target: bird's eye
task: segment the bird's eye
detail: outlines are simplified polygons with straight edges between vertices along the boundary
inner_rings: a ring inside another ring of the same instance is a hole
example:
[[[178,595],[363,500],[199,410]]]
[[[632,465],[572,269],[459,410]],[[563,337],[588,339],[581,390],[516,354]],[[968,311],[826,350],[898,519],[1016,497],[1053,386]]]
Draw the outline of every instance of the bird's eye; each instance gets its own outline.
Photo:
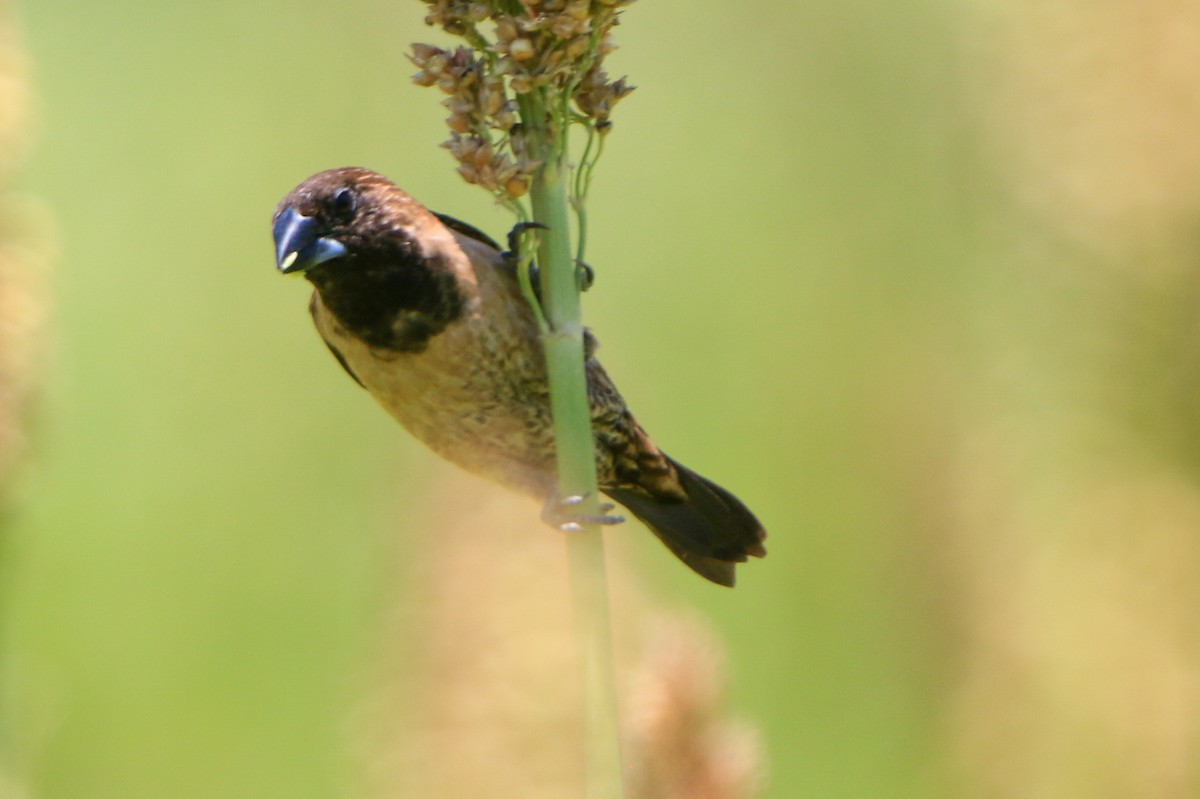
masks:
[[[341,188],[332,196],[330,207],[332,213],[339,221],[348,221],[353,217],[356,204],[356,198],[353,191],[349,188]]]

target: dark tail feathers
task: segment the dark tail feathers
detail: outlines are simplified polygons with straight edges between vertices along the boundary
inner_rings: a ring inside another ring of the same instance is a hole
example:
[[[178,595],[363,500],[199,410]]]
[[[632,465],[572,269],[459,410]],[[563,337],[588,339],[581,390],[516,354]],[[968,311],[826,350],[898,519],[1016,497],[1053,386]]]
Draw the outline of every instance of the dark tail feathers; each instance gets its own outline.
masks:
[[[688,499],[682,501],[656,497],[639,488],[619,488],[603,489],[604,493],[625,507],[648,527],[687,566],[710,581],[728,587],[734,587],[736,563],[745,562],[749,556],[762,557],[767,553],[762,543],[767,534],[757,519],[743,503],[723,488],[668,458],[677,471]]]

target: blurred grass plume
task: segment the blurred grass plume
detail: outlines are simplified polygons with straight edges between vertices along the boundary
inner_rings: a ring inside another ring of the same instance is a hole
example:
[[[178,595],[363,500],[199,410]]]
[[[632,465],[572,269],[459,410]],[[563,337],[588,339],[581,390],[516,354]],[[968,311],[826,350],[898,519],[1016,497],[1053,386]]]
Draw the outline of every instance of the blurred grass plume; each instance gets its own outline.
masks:
[[[42,343],[47,301],[44,269],[48,256],[43,225],[28,201],[10,188],[14,172],[21,163],[28,146],[30,105],[26,60],[10,10],[0,5],[0,492],[7,483],[25,445],[30,400],[42,372],[40,364],[46,353]]]
[[[13,179],[24,158],[30,135],[30,95],[26,57],[9,4],[0,2],[0,619],[8,620],[10,550],[7,525],[14,472],[25,453],[36,391],[44,372],[47,295],[46,267],[49,256],[46,231],[31,202],[12,189]],[[0,633],[0,799],[20,799],[30,794],[24,782],[32,752],[25,724],[27,707],[15,681],[19,670],[5,654],[7,640]]]
[[[376,677],[379,692],[371,696],[362,729],[370,795],[550,799],[579,795],[584,780],[582,718],[565,556],[556,534],[531,535],[528,501],[455,473],[436,489],[427,526],[440,531],[403,580]],[[627,689],[621,696],[628,761],[627,790],[631,799],[750,799],[761,787],[762,756],[755,732],[745,723],[731,719],[723,705],[723,659],[718,641],[698,620],[665,608],[645,594],[619,556],[612,565],[617,661]],[[470,507],[456,498],[468,495],[482,499]]]

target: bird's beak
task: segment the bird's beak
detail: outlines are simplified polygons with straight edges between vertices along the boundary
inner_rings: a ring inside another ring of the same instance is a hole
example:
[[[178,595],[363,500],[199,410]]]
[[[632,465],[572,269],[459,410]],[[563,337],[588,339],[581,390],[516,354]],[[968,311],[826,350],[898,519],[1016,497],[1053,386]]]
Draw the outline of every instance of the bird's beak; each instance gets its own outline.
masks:
[[[339,242],[332,238],[321,236],[321,228],[316,219],[302,215],[293,208],[287,208],[279,216],[275,223],[273,232],[276,248],[277,268],[284,274],[306,271],[318,265],[346,254],[346,248]]]

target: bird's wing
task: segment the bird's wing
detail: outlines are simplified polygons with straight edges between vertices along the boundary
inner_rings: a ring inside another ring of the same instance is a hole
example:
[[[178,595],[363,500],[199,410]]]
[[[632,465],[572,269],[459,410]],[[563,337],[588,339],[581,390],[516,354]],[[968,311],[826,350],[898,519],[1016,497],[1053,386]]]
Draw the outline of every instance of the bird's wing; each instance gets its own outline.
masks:
[[[452,216],[436,212],[431,212],[450,230],[485,244],[499,251],[501,250],[500,245],[487,235],[475,227]]]

